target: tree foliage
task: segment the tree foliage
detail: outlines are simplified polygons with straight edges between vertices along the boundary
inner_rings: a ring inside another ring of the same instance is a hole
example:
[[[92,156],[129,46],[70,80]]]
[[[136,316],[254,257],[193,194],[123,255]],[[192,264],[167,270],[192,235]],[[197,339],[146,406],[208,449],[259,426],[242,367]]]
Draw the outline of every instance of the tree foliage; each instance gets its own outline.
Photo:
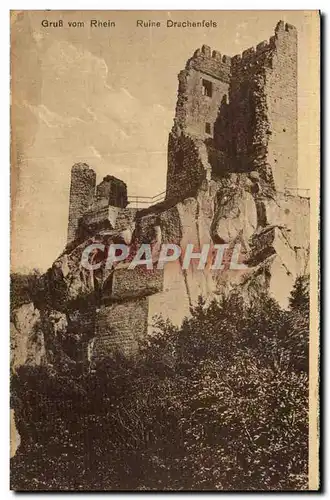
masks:
[[[297,277],[292,291],[290,295],[289,301],[291,309],[300,311],[304,311],[306,314],[309,310],[310,303],[309,292],[309,275],[302,275]]]
[[[23,304],[27,303],[32,302],[34,296],[37,283],[40,278],[40,273],[36,268],[34,271],[27,274],[19,273],[11,273],[10,280],[10,306],[11,312],[18,308]]]
[[[12,462],[12,486],[17,489],[89,490],[290,490],[307,488],[308,440],[308,312],[303,301],[292,300],[290,310],[282,310],[274,300],[263,293],[253,306],[247,307],[239,294],[207,305],[201,300],[179,329],[159,318],[154,334],[145,341],[136,357],[128,359],[119,355],[103,361],[92,371],[57,374],[48,367],[22,368],[13,379],[12,390],[22,444]]]

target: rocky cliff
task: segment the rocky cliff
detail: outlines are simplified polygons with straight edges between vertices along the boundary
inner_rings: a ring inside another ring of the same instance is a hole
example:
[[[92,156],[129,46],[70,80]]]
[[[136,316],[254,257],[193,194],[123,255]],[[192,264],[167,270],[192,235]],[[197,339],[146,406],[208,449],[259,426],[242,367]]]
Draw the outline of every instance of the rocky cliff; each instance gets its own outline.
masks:
[[[20,365],[46,362],[54,365],[70,362],[87,365],[119,349],[128,354],[134,353],[139,341],[152,327],[154,318],[160,314],[178,326],[201,295],[208,300],[238,287],[245,290],[246,300],[253,300],[253,290],[259,286],[265,287],[282,306],[286,308],[288,296],[296,277],[308,271],[309,229],[308,225],[309,199],[285,194],[268,195],[260,191],[257,172],[232,174],[217,180],[205,181],[195,196],[171,203],[167,201],[144,210],[134,210],[133,215],[127,208],[118,213],[112,229],[101,229],[91,236],[68,247],[39,281],[33,303],[23,305],[13,313],[13,348],[12,365],[14,370]],[[112,269],[106,269],[104,255],[99,251],[100,267],[94,271],[85,269],[81,264],[82,252],[92,243],[103,243],[107,249],[111,243],[125,243],[136,249],[143,243],[149,243],[155,248],[162,243],[174,243],[184,250],[189,243],[199,250],[205,244],[228,244],[229,253],[238,242],[241,246],[244,269],[240,270],[228,268],[213,270],[207,267],[202,270],[197,269],[198,260],[192,261],[188,269],[182,269],[182,258],[165,265],[164,269],[156,269],[157,256],[153,270],[147,270],[144,265],[128,270],[129,257]]]
[[[155,318],[160,315],[178,326],[201,295],[207,301],[240,288],[249,304],[254,298],[256,289],[263,287],[285,308],[296,276],[308,274],[309,244],[309,199],[300,195],[291,185],[297,178],[296,89],[296,33],[293,27],[279,23],[269,44],[259,44],[256,51],[248,49],[242,56],[231,59],[205,47],[196,53],[179,76],[178,101],[174,125],[169,137],[167,190],[165,200],[144,210],[129,207],[125,183],[109,175],[96,187],[96,173],[84,163],[74,165],[72,170],[67,247],[34,287],[31,302],[14,309],[12,316],[12,369],[15,373],[22,366],[46,365],[57,372],[73,366],[80,370],[91,369],[98,361],[119,351],[129,356],[134,355],[140,342],[153,328]],[[223,269],[198,269],[197,259],[185,270],[181,264],[187,245],[193,245],[196,252],[206,245],[227,245],[227,254],[231,256],[236,245],[240,244],[242,269],[232,269],[226,264]],[[131,254],[117,266],[107,267],[105,263],[110,244],[127,244],[133,252],[143,244],[151,244],[154,254],[153,270],[142,265],[130,270]],[[178,245],[182,251],[181,257],[158,270],[156,263],[159,247],[165,243]],[[95,270],[86,269],[82,264],[83,251],[93,243],[101,247],[94,255]],[[286,65],[290,66],[290,73],[285,72]],[[282,186],[290,183],[289,191]]]

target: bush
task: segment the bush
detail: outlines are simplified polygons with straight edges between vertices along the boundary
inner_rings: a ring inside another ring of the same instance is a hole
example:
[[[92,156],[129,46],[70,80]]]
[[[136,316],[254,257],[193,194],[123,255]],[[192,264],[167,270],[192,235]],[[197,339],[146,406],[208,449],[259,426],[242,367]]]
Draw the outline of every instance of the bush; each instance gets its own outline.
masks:
[[[40,278],[40,272],[37,270],[32,271],[34,272],[28,274],[16,273],[11,273],[10,280],[10,305],[11,313],[22,305],[33,301],[34,293],[37,283]]]
[[[290,310],[284,311],[269,297],[262,295],[254,307],[247,308],[238,294],[206,306],[202,300],[179,329],[159,318],[154,336],[148,338],[134,359],[128,359],[118,356],[100,363],[94,372],[72,373],[60,376],[45,368],[21,368],[13,380],[12,387],[22,444],[12,462],[12,485],[14,489],[94,490],[290,490],[307,488],[308,440],[308,311],[303,303],[294,301]]]

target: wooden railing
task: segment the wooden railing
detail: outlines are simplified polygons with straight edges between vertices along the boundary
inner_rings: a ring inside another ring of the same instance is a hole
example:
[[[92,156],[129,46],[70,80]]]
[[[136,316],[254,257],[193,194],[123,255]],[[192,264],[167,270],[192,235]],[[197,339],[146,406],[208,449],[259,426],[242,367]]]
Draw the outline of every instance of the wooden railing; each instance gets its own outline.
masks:
[[[152,197],[133,195],[128,195],[128,208],[146,208],[161,202],[165,200],[166,190]],[[280,193],[303,197],[304,198],[310,198],[310,189],[294,188],[285,188],[285,191],[276,191]]]
[[[128,207],[131,208],[146,208],[150,206],[158,203],[164,201],[166,193],[166,191],[164,191],[152,197],[133,195],[129,195],[128,198]]]

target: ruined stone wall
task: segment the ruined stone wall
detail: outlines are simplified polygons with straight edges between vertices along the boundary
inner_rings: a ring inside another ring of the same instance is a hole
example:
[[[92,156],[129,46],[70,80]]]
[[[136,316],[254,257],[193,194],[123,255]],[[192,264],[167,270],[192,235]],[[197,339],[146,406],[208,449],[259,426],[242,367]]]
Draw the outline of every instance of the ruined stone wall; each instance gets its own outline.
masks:
[[[103,178],[102,182],[96,186],[96,174],[86,163],[77,163],[72,167],[71,174],[71,182],[69,208],[68,237],[67,242],[68,245],[76,240],[82,241],[90,235],[100,230],[114,229],[118,213],[125,210],[128,203],[126,184],[121,180],[109,175]]]
[[[285,188],[297,188],[298,145],[297,117],[297,31],[294,27],[281,21],[277,25],[274,42],[276,47],[272,59],[272,68],[267,70],[265,92],[267,100],[268,116],[271,129],[268,146],[268,162],[272,168],[275,185],[278,190]]]
[[[202,139],[194,138],[190,136],[182,135],[178,136],[172,131],[169,136],[168,151],[168,161],[167,180],[166,199],[183,199],[189,196],[195,196],[203,181],[210,178],[211,174],[211,168],[208,162],[207,150]]]
[[[128,354],[136,350],[139,339],[152,329],[154,317],[160,314],[178,326],[201,295],[207,300],[230,292],[237,287],[243,290],[247,298],[254,295],[253,288],[264,287],[283,307],[287,307],[287,298],[297,275],[308,273],[309,241],[309,199],[283,193],[288,188],[297,186],[297,44],[296,31],[292,26],[279,22],[271,39],[230,58],[204,46],[196,51],[179,75],[179,88],[174,125],[169,136],[166,200],[142,210],[128,208],[126,183],[107,175],[97,187],[94,201],[95,173],[82,163],[73,167],[70,203],[71,240],[76,238],[78,222],[82,231],[74,249],[67,249],[67,266],[60,262],[58,271],[67,303],[77,301],[82,295],[93,296],[96,309],[94,344],[90,351],[96,361],[118,349]],[[228,268],[220,271],[198,270],[196,260],[187,269],[183,269],[179,260],[161,270],[147,271],[144,266],[129,271],[129,258],[114,269],[99,269],[95,273],[81,269],[79,258],[84,248],[94,237],[107,245],[113,242],[124,242],[136,250],[142,243],[159,246],[163,243],[176,243],[184,251],[188,244],[193,244],[196,252],[203,244],[226,243],[231,249],[239,242],[244,250],[243,260],[247,267],[239,271]],[[75,322],[69,318],[69,329],[74,330]]]
[[[151,270],[146,269],[146,266],[138,266],[134,269],[130,269],[118,266],[112,273],[103,287],[103,298],[104,302],[119,301],[142,297],[162,291],[163,287],[163,270],[159,270],[155,269]]]
[[[271,59],[271,46],[261,43],[256,52],[254,48],[244,51],[242,55],[238,55],[232,58],[232,76],[229,93],[229,115],[228,140],[232,171],[245,172],[256,170],[267,180],[267,172],[265,168],[267,163],[267,147],[270,130],[265,93],[265,70]]]
[[[212,141],[215,125],[221,105],[227,100],[230,77],[230,69],[231,65],[230,58],[215,51],[211,52],[210,47],[203,45],[202,49],[198,49],[188,61],[185,68],[178,76],[179,80],[178,97],[173,129],[169,136],[168,151],[168,165],[166,198],[182,198],[196,194],[198,188],[204,180],[210,178],[210,167],[207,150],[204,142]]]
[[[70,191],[69,208],[68,231],[67,243],[69,244],[77,238],[78,234],[79,220],[93,203],[96,183],[96,174],[86,163],[76,163],[71,170],[71,182]]]
[[[93,234],[98,231],[106,229],[115,229],[116,221],[120,208],[113,206],[103,205],[99,204],[94,206],[92,210],[86,212],[82,218],[80,224],[79,233],[82,237],[86,237],[90,234]]]
[[[196,135],[203,138],[213,136],[213,127],[218,114],[218,110],[223,99],[228,93],[230,77],[230,58],[222,55],[216,51],[211,52],[210,47],[203,45],[202,50],[198,49],[192,58],[188,60],[185,70],[179,74],[179,93],[177,110],[176,114],[175,125],[184,130],[187,134]],[[206,124],[209,124],[209,130],[206,130]]]
[[[192,58],[188,60],[186,67],[179,75],[178,98],[174,126],[169,139],[169,162],[167,184],[167,199],[178,194],[177,182],[184,186],[182,197],[187,194],[186,184],[189,183],[193,191],[198,183],[203,181],[205,176],[199,174],[198,163],[202,160],[204,170],[211,170],[213,178],[221,177],[230,172],[259,172],[262,186],[280,191],[297,187],[297,153],[298,149],[297,126],[297,36],[296,29],[290,25],[279,22],[275,29],[275,34],[268,41],[264,41],[231,58],[224,56],[206,46],[197,50]],[[197,158],[185,150],[184,143],[188,145],[189,140],[196,146]],[[202,148],[199,142],[204,142],[207,152],[206,163],[201,157]]]
[[[96,198],[98,201],[103,200],[109,205],[121,208],[125,208],[127,204],[127,187],[125,183],[121,180],[111,175],[107,175],[100,184],[96,187]]]
[[[231,78],[229,92],[229,140],[233,171],[246,171],[257,170],[268,185],[280,190],[297,187],[298,138],[297,133],[297,36],[296,29],[290,25],[279,22],[275,30],[275,35],[270,38],[269,42],[265,41],[260,43],[256,48],[253,47],[232,58]]]
[[[119,351],[125,354],[132,354],[137,350],[139,341],[144,337],[147,330],[148,316],[148,298],[140,298],[138,299],[128,300],[117,303],[102,306],[97,312],[97,326],[95,334],[95,339],[93,349],[92,364],[111,354]]]

